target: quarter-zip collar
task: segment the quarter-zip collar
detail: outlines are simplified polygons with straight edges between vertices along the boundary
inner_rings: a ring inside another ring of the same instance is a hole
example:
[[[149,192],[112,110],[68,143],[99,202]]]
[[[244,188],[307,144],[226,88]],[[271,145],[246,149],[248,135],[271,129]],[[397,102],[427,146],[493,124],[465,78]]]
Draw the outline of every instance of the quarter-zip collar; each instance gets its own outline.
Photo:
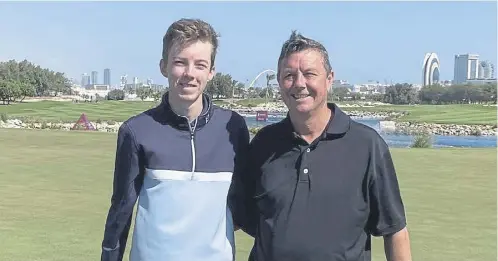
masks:
[[[168,100],[169,92],[167,92],[162,96],[162,101],[160,106],[164,111],[166,118],[167,122],[172,126],[178,129],[193,132],[201,128],[208,123],[212,116],[214,108],[212,100],[208,95],[204,93],[202,94],[203,104],[203,108],[199,116],[190,124],[185,116],[181,116],[175,113],[171,107]]]

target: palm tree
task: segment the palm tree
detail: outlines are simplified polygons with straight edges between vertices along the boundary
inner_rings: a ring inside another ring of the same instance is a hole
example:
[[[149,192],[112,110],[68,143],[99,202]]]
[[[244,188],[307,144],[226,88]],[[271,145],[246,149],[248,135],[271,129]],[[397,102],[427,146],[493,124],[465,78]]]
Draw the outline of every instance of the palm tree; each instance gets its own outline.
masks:
[[[266,74],[267,85],[266,90],[265,103],[267,103],[268,93],[270,86],[270,81],[276,79],[275,74],[271,73],[273,74]]]

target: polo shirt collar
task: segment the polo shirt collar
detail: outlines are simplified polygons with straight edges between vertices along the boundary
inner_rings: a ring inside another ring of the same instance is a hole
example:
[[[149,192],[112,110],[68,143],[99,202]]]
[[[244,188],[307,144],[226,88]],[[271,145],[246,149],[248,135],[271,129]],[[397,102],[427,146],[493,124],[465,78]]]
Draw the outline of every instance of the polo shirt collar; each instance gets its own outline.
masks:
[[[333,117],[331,114],[331,119],[328,124],[326,131],[329,134],[343,134],[347,132],[349,130],[351,118],[334,103],[328,103],[327,105],[329,109],[333,112]]]
[[[334,103],[327,103],[327,106],[332,112],[331,116],[322,137],[324,138],[328,135],[340,135],[346,133],[350,128],[350,124],[351,118]],[[290,115],[288,111],[286,118],[284,119],[285,123],[290,129],[293,136],[295,135],[291,120],[290,119]]]

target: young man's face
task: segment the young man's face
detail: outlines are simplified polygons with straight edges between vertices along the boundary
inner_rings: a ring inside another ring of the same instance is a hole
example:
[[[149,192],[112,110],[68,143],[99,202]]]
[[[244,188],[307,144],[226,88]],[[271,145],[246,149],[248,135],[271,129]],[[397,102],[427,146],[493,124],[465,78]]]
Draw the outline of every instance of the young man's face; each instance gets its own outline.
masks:
[[[189,102],[193,102],[199,99],[207,84],[207,81],[212,79],[214,72],[214,66],[211,70],[211,56],[213,45],[210,43],[198,41],[181,48],[175,43],[169,51],[167,61],[161,60],[160,66],[162,74],[168,78],[170,95],[177,97],[182,101]]]
[[[279,81],[281,96],[290,111],[301,113],[309,113],[326,104],[328,89],[331,85],[333,80],[333,73],[325,70],[322,56],[320,52],[311,49],[294,53],[283,59],[280,65]]]

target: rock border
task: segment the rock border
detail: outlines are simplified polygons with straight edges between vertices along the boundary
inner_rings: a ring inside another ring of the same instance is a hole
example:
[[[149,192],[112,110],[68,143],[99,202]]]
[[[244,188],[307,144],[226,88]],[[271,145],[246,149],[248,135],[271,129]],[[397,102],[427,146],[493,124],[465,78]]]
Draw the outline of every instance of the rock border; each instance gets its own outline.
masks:
[[[401,135],[415,135],[421,133],[429,133],[434,135],[453,136],[497,136],[497,125],[469,125],[447,124],[423,123],[399,122],[386,120],[385,119],[396,117],[398,113],[390,113],[387,115],[382,115],[379,113],[363,113],[352,113],[350,117],[359,119],[364,118],[373,118],[381,120],[380,129],[381,133]],[[8,119],[7,122],[0,120],[0,128],[44,129],[53,130],[64,130],[69,131],[74,125],[74,123],[60,122],[24,122],[19,119]],[[94,127],[96,131],[103,132],[117,132],[123,122],[111,121],[99,121],[97,122],[90,122]]]

